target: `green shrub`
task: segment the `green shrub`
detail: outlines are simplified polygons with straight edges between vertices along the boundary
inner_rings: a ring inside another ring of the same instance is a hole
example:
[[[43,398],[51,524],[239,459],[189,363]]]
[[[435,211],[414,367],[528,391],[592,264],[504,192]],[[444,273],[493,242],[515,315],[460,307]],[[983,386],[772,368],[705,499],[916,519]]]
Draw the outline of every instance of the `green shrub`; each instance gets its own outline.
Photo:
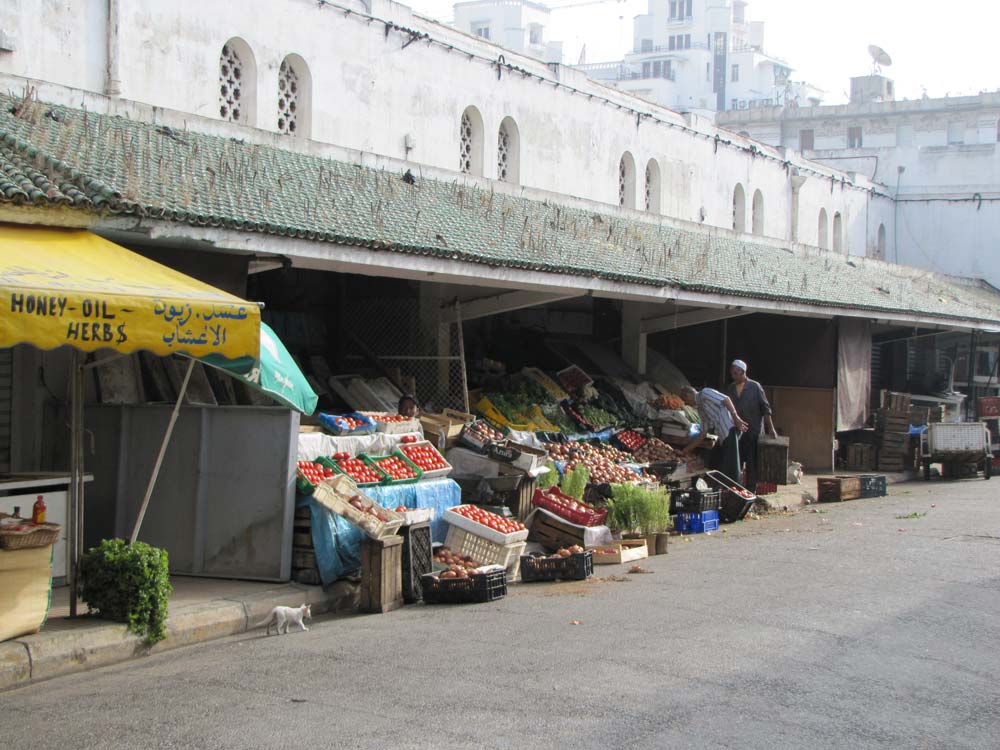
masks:
[[[84,554],[81,563],[81,597],[92,611],[98,612],[101,617],[125,623],[131,631],[145,638],[149,646],[164,639],[169,599],[172,589],[169,579],[167,551],[139,542],[131,544],[121,539],[105,540]]]
[[[625,532],[640,532],[644,534],[652,534],[666,531],[670,528],[669,495],[664,489],[652,490],[632,485],[612,485],[612,497],[608,502],[609,512],[607,522],[610,527]]]

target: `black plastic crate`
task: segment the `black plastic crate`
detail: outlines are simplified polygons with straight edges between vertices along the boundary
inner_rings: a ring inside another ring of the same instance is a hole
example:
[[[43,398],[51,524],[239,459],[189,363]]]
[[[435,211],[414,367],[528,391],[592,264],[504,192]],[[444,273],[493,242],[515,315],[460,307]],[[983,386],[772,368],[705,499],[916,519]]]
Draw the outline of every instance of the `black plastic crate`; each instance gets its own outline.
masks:
[[[671,513],[700,513],[708,511],[720,511],[722,502],[722,490],[708,490],[704,491],[695,489],[674,491],[671,496],[672,504]]]
[[[887,479],[885,475],[879,475],[874,474],[870,475],[860,475],[861,487],[861,498],[872,498],[887,496]]]
[[[503,598],[507,593],[507,571],[501,570],[488,573],[472,575],[467,578],[444,579],[428,574],[421,577],[421,585],[424,602],[428,604],[444,604],[485,603]]]
[[[576,554],[565,557],[549,557],[526,555],[521,556],[520,573],[522,582],[541,582],[561,580],[584,580],[593,574],[593,552],[589,550],[582,554]]]
[[[721,504],[719,510],[719,519],[721,523],[732,523],[743,519],[756,501],[756,498],[746,499],[734,492],[730,491],[726,491],[722,493]]]
[[[402,555],[402,580],[403,598],[406,603],[414,603],[422,599],[421,577],[432,570],[433,551],[430,527],[428,522],[400,527],[400,534],[403,538]]]

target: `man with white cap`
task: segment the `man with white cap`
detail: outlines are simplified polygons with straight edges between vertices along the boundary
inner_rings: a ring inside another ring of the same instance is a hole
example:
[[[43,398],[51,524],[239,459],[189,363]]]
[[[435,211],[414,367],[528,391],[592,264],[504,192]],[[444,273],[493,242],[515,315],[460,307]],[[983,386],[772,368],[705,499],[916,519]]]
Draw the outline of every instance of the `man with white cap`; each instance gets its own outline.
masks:
[[[740,439],[740,457],[746,463],[747,487],[752,491],[756,491],[757,475],[757,450],[759,437],[765,426],[772,435],[777,436],[772,419],[772,410],[763,388],[759,382],[749,379],[747,375],[748,367],[745,361],[736,358],[730,366],[730,374],[733,381],[727,389],[727,394],[734,404],[740,416],[749,426]]]
[[[748,425],[741,419],[731,399],[723,393],[711,388],[703,388],[700,392],[689,385],[680,389],[680,395],[687,405],[696,407],[701,421],[699,434],[682,450],[682,456],[691,457],[706,438],[709,431],[716,435],[717,441],[709,455],[709,467],[719,470],[735,482],[739,482],[741,465],[739,447],[739,434],[748,429]]]

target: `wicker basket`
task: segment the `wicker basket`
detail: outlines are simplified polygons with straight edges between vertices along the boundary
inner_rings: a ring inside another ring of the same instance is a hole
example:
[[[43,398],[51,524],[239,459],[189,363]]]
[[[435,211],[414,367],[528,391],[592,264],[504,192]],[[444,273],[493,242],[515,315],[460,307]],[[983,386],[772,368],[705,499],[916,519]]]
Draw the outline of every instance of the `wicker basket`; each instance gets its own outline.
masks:
[[[60,524],[50,523],[38,524],[32,528],[22,530],[0,529],[0,548],[7,549],[23,549],[43,547],[55,544],[58,540],[62,528]]]

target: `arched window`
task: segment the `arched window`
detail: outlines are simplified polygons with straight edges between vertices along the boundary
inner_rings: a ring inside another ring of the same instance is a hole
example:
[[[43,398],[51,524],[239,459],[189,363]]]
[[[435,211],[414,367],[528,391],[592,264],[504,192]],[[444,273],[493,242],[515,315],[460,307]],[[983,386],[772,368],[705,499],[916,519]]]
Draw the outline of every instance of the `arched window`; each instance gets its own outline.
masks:
[[[475,106],[468,106],[462,114],[460,125],[460,172],[476,176],[483,176],[483,121],[481,115]]]
[[[819,213],[818,226],[818,239],[817,244],[820,249],[828,249],[829,245],[829,237],[828,216],[825,208],[821,208]]]
[[[759,189],[754,192],[752,203],[752,233],[755,235],[764,235],[764,201],[762,193]]]
[[[838,252],[842,251],[843,243],[843,238],[842,217],[840,212],[835,212],[833,219],[833,228],[832,247],[833,251]]]
[[[886,242],[886,232],[884,224],[879,224],[877,231],[876,242],[875,257],[881,260],[885,260]]]
[[[220,57],[219,80],[220,89],[219,104],[220,117],[227,121],[250,125],[254,124],[256,105],[256,67],[254,57],[248,45],[242,39],[232,38],[224,45]]]
[[[738,232],[745,232],[746,228],[746,216],[745,193],[742,185],[738,183],[735,187],[733,194],[733,229]]]
[[[519,134],[517,126],[513,119],[506,116],[501,123],[498,133],[497,172],[497,180],[517,184],[519,183]]]
[[[299,55],[289,55],[282,62],[279,69],[277,110],[278,120],[278,131],[285,134],[309,137],[311,121],[311,78],[305,61]]]
[[[619,164],[619,205],[626,208],[635,208],[636,187],[635,162],[633,157],[629,152],[625,152],[621,158]]]
[[[661,179],[659,165],[655,159],[650,159],[647,164],[645,172],[645,208],[647,212],[660,213],[661,209]]]

